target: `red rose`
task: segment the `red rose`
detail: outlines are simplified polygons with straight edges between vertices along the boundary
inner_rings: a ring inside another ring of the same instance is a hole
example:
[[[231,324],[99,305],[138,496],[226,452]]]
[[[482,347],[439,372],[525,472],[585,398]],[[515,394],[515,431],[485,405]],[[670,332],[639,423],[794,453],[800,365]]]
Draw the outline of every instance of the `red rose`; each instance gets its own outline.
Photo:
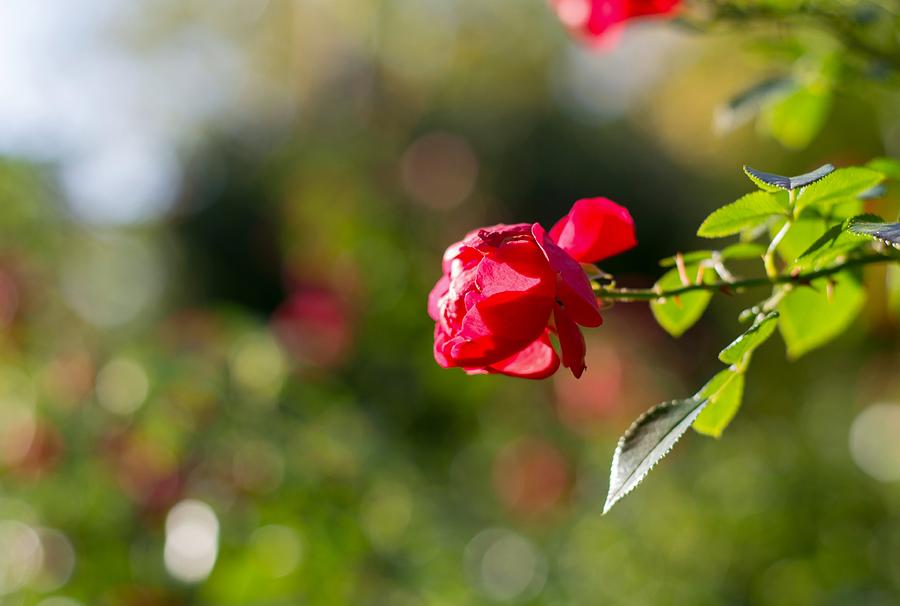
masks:
[[[551,0],[553,7],[561,21],[573,32],[591,44],[601,45],[617,32],[627,20],[654,15],[660,16],[669,15],[675,12],[681,0]]]
[[[628,249],[636,244],[633,220],[626,209],[604,198],[578,200],[568,215],[558,222],[549,234],[538,224],[497,225],[471,232],[461,241],[450,246],[444,254],[443,275],[430,293],[428,305],[429,314],[436,321],[434,351],[435,358],[442,367],[461,367],[469,373],[497,373],[526,378],[546,378],[557,370],[560,361],[548,338],[551,330],[557,333],[562,353],[562,363],[579,378],[584,369],[585,342],[578,326],[599,326],[602,321],[596,297],[579,262],[595,262]]]

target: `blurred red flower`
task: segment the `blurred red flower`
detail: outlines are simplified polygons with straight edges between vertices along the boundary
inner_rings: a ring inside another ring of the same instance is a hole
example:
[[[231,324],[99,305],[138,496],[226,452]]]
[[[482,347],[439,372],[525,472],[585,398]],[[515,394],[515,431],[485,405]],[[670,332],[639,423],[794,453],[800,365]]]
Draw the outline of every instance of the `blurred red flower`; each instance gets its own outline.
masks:
[[[496,225],[471,232],[461,241],[450,246],[444,254],[443,275],[429,295],[428,310],[435,323],[434,357],[442,367],[460,367],[470,374],[495,373],[534,379],[546,378],[557,370],[560,362],[549,340],[550,330],[556,331],[562,352],[562,363],[578,378],[584,370],[585,342],[578,326],[599,326],[602,320],[596,298],[580,262],[595,262],[628,249],[636,244],[633,220],[626,209],[605,198],[578,200],[570,212],[554,226],[549,235],[540,224]]]
[[[288,298],[275,312],[272,320],[273,328],[283,344],[297,359],[319,367],[328,368],[339,365],[349,353],[353,343],[353,331],[351,313],[340,294],[330,288],[324,287],[297,287]]]
[[[624,25],[628,21],[640,17],[673,15],[682,0],[550,0],[557,15],[566,27],[576,35],[592,45],[601,46],[607,44]]]

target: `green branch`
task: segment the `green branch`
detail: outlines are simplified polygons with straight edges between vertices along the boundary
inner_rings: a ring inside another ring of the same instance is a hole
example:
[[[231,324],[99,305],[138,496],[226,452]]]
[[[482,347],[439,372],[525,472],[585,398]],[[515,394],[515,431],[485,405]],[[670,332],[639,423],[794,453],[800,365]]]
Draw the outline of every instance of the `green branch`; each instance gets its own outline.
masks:
[[[764,277],[706,283],[690,284],[669,290],[621,288],[598,288],[594,290],[599,299],[610,301],[649,301],[674,297],[694,291],[704,291],[734,293],[750,288],[789,284],[806,285],[817,279],[837,274],[849,268],[885,262],[900,262],[900,256],[892,254],[874,254],[846,260],[847,261],[822,269],[794,275],[782,274],[770,277]]]

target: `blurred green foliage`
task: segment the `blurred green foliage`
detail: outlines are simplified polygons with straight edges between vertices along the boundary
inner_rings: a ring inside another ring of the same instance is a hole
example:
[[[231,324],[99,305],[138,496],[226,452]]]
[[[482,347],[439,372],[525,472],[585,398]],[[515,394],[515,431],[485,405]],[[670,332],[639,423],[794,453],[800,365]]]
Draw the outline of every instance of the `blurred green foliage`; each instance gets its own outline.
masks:
[[[742,162],[791,175],[830,160],[841,164],[897,152],[894,75],[829,98],[827,114],[803,109],[813,126],[793,123],[785,111],[819,103],[806,88],[774,105],[765,123],[776,139],[805,151],[794,153],[744,127],[719,137],[710,128],[714,108],[785,61],[785,48],[798,40],[749,31],[740,40],[767,53],[738,53],[735,38],[694,37],[658,23],[637,30],[612,54],[600,57],[572,45],[542,2],[273,2],[250,27],[215,3],[160,2],[143,5],[123,40],[147,48],[190,27],[213,32],[258,74],[238,110],[208,126],[178,153],[185,168],[174,209],[165,219],[127,226],[101,226],[75,221],[51,165],[6,158],[0,170],[0,604],[17,606],[244,604],[276,605],[639,604],[896,604],[900,597],[900,455],[894,442],[858,423],[860,411],[877,402],[900,406],[897,288],[890,306],[874,295],[857,327],[828,348],[787,365],[780,342],[759,348],[740,414],[720,440],[693,440],[676,451],[625,508],[600,516],[615,439],[637,413],[670,396],[683,397],[719,368],[715,354],[735,336],[733,319],[747,301],[725,299],[678,342],[661,333],[646,305],[616,305],[588,338],[588,370],[579,382],[565,375],[540,383],[443,371],[431,359],[432,324],[424,309],[445,246],[479,224],[556,219],[579,197],[603,194],[629,207],[638,225],[639,248],[604,267],[624,283],[653,284],[657,259],[698,245],[692,228],[710,211],[746,189]],[[880,203],[883,217],[898,211],[894,189]],[[900,432],[895,415],[873,425]],[[875,290],[885,283],[877,268],[867,278]]]

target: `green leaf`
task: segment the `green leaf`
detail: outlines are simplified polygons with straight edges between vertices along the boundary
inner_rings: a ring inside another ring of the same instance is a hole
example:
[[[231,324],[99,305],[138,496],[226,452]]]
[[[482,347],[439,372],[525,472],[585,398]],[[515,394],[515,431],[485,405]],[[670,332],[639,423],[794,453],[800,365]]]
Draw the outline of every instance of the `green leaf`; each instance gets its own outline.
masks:
[[[762,80],[735,96],[726,103],[716,108],[715,115],[715,127],[717,132],[721,134],[727,133],[745,123],[757,115],[762,108],[790,92],[794,88],[793,79],[789,77],[773,77]]]
[[[804,216],[792,224],[776,250],[781,257],[786,263],[791,264],[827,231],[827,221],[816,216]],[[777,221],[770,230],[773,237],[783,226],[785,221]]]
[[[766,247],[758,243],[750,242],[741,242],[729,246],[721,251],[722,260],[736,260],[757,259],[765,254]]]
[[[779,324],[780,330],[786,344],[789,357],[797,358],[818,347],[822,346],[845,331],[861,311],[865,301],[865,292],[852,272],[846,271],[835,276],[833,295],[830,301],[827,293],[828,279],[824,278],[812,282],[812,287],[796,287],[783,298],[778,307],[781,317]]]
[[[859,221],[850,225],[849,229],[852,233],[872,238],[894,247],[900,249],[900,223],[886,223]]]
[[[815,207],[819,209],[827,209],[835,204],[856,198],[860,195],[878,184],[884,179],[884,175],[871,169],[860,167],[850,167],[837,170],[824,179],[812,184],[803,190],[797,198],[795,204],[795,214],[808,207]]]
[[[613,505],[637,486],[658,461],[666,455],[687,430],[702,411],[708,401],[693,398],[662,403],[649,410],[636,420],[620,439],[614,454],[611,469],[609,491],[604,506],[603,513],[608,512]]]
[[[692,425],[695,430],[702,434],[718,438],[736,414],[741,404],[745,381],[743,373],[731,368],[722,371],[713,377],[694,397],[701,400],[706,399],[708,403],[694,421]]]
[[[762,189],[770,192],[782,190],[792,190],[804,187],[825,177],[835,171],[835,167],[830,164],[825,164],[814,170],[794,177],[789,177],[757,170],[745,165],[743,169],[746,175],[756,184]]]
[[[879,220],[876,215],[862,215],[847,220],[830,228],[803,253],[797,259],[796,266],[804,269],[822,267],[860,247],[868,243],[867,239],[852,230],[856,225],[873,225],[864,221]]]
[[[702,261],[712,258],[714,251],[708,250],[700,250],[684,253],[682,254],[685,264],[696,264]],[[672,256],[660,260],[659,265],[662,267],[672,267],[676,266],[676,257]]]
[[[802,149],[809,145],[825,124],[831,105],[831,93],[824,87],[808,87],[799,89],[767,108],[761,115],[760,126],[766,130],[785,147],[793,149]]]
[[[774,193],[758,191],[746,195],[734,202],[718,209],[708,216],[701,225],[697,233],[701,237],[712,238],[728,236],[756,226],[777,215],[787,215],[789,210],[786,192]]]
[[[886,283],[885,287],[887,292],[887,308],[892,317],[896,319],[900,319],[900,264],[889,264],[886,269]]]
[[[883,174],[892,180],[896,181],[900,181],[900,159],[888,157],[880,157],[873,159],[866,164],[867,167]]]
[[[757,317],[753,325],[719,353],[718,359],[726,364],[739,364],[747,353],[751,352],[764,343],[773,333],[778,323],[779,312],[772,312]]]
[[[655,300],[650,303],[651,310],[658,324],[674,337],[679,337],[699,320],[709,303],[712,296],[712,292],[702,291],[693,291],[674,297],[670,297],[663,300]],[[683,285],[677,269],[671,269],[658,280],[657,285],[661,290],[672,290]],[[698,264],[686,265],[687,275],[692,279],[697,275]]]

